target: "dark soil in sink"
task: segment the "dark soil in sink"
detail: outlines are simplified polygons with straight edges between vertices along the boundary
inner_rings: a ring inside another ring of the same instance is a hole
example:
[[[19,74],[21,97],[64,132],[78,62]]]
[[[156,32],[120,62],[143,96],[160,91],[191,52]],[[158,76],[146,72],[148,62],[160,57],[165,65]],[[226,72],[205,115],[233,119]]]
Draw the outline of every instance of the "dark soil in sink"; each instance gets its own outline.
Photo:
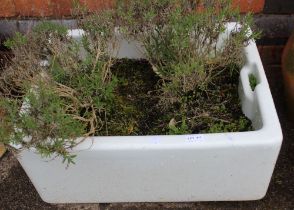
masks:
[[[238,82],[239,74],[229,75],[222,75],[214,81],[213,87],[210,87],[211,93],[207,93],[204,91],[197,90],[188,97],[195,97],[195,102],[189,103],[189,110],[192,110],[185,117],[190,121],[187,124],[187,129],[178,133],[172,133],[169,127],[172,120],[181,118],[180,109],[176,105],[163,109],[159,104],[160,97],[162,97],[160,88],[162,84],[161,78],[154,73],[150,64],[145,60],[139,60],[121,59],[112,68],[112,73],[119,79],[119,84],[116,91],[117,100],[120,104],[115,114],[120,123],[108,123],[109,134],[114,135],[158,135],[173,134],[196,133],[223,132],[244,131],[252,130],[251,123],[242,113],[238,95]],[[197,118],[194,118],[192,111],[197,109],[201,110],[202,115]]]

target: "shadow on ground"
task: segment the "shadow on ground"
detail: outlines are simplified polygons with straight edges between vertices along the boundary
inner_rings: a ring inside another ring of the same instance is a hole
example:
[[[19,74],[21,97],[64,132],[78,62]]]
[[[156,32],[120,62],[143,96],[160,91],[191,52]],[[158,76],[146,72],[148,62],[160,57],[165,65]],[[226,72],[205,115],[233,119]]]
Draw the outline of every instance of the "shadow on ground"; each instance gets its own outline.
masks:
[[[285,103],[283,95],[282,77],[279,65],[265,64],[265,69],[267,74],[271,89],[283,130],[284,140],[281,151],[268,192],[265,198],[259,201],[235,202],[208,202],[186,203],[138,203],[116,204],[85,204],[63,205],[51,205],[43,202],[22,168],[14,157],[9,152],[4,156],[0,162],[0,209],[6,210],[11,209],[91,209],[112,210],[116,209],[131,210],[145,210],[174,209],[194,209],[225,210],[235,209],[248,210],[261,210],[265,209],[274,210],[294,210],[294,124],[287,120],[287,114],[285,108]]]

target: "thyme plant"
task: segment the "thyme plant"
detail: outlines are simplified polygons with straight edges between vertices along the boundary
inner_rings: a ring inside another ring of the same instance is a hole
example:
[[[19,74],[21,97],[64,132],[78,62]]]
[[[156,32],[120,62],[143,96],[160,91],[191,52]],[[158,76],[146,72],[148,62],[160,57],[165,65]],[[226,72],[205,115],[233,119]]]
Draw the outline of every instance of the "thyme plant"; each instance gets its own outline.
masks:
[[[11,143],[20,144],[25,148],[35,147],[42,156],[49,157],[53,155],[62,156],[67,163],[73,163],[73,156],[69,150],[79,143],[75,138],[92,136],[98,133],[107,134],[107,128],[106,119],[108,114],[113,111],[113,105],[114,91],[117,81],[111,74],[110,70],[113,60],[106,54],[106,43],[111,39],[111,35],[98,36],[87,29],[82,42],[75,40],[67,35],[67,29],[61,25],[45,22],[36,27],[31,33],[25,36],[18,33],[4,44],[14,52],[14,57],[3,72],[0,81],[1,95],[0,102],[5,114],[1,120],[0,133],[2,137],[1,141],[7,144]],[[86,51],[81,55],[81,47]]]
[[[121,31],[128,40],[136,39],[143,43],[147,57],[157,75],[161,77],[161,85],[160,106],[170,112],[170,122],[176,122],[170,127],[172,132],[180,129],[183,133],[196,132],[210,132],[210,129],[200,131],[197,127],[210,127],[215,123],[231,124],[230,117],[223,107],[229,108],[233,97],[229,96],[224,100],[223,93],[235,87],[232,83],[225,87],[225,80],[238,77],[239,72],[244,63],[244,56],[243,49],[250,40],[260,37],[260,32],[251,32],[250,28],[253,26],[253,19],[251,14],[241,16],[237,8],[233,8],[231,0],[200,0],[183,1],[173,0],[156,0],[144,1],[136,0],[132,1],[120,0],[118,4],[117,15],[119,20]],[[229,21],[234,21],[239,23],[227,39],[223,40],[221,34],[226,33],[226,26]],[[243,130],[246,126],[237,126],[239,124],[243,125],[241,118],[240,123],[236,122],[236,126],[230,126],[230,131]]]

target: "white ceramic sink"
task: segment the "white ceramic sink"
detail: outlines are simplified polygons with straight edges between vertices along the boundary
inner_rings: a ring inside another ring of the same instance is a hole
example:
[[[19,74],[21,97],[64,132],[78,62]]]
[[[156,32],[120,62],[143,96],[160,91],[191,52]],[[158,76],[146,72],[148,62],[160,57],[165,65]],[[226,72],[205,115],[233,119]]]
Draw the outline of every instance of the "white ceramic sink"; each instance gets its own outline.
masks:
[[[239,93],[244,114],[253,121],[255,131],[230,133],[201,134],[197,135],[151,136],[94,137],[86,139],[83,143],[77,146],[74,151],[78,156],[75,160],[76,164],[66,167],[59,158],[49,161],[44,160],[32,150],[23,150],[18,159],[37,190],[44,201],[51,203],[88,203],[121,202],[173,202],[196,201],[219,201],[252,200],[261,199],[266,194],[280,149],[282,141],[282,132],[270,90],[255,42],[253,40],[244,50],[248,62],[241,71],[240,78]],[[119,57],[139,58],[144,56],[137,42],[130,43],[121,39],[121,49],[115,54]],[[254,74],[259,82],[253,93],[249,83],[249,74]],[[83,32],[79,30],[73,30],[68,33],[77,39]],[[230,23],[227,30],[230,31],[236,24]]]

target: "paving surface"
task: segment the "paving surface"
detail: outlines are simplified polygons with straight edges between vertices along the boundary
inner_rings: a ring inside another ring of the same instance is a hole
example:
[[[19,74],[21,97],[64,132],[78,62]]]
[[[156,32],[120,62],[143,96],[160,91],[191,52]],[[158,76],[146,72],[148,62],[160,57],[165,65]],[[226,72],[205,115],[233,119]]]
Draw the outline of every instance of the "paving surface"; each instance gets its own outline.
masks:
[[[115,204],[91,204],[59,205],[51,205],[43,202],[37,193],[35,189],[22,168],[12,154],[6,153],[0,161],[0,209],[6,210],[13,209],[92,209],[111,210],[118,209],[129,210],[133,209],[136,210],[181,209],[185,210],[188,209],[228,210],[232,209],[251,210],[293,210],[294,208],[294,124],[287,119],[287,114],[285,108],[285,102],[283,96],[283,92],[282,79],[279,65],[272,64],[264,64],[274,99],[283,130],[284,140],[281,151],[272,179],[268,192],[265,198],[259,201],[235,202],[208,202],[186,203],[137,203]]]

